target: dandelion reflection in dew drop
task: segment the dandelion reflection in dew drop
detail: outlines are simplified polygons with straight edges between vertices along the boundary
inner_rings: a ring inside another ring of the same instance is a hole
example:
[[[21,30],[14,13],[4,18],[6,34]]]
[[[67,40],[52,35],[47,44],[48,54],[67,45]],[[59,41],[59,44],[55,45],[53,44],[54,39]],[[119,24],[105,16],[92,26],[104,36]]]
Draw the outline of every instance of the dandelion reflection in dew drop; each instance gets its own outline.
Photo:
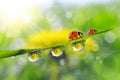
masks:
[[[80,51],[84,49],[84,42],[86,41],[80,41],[82,42],[73,43],[72,46],[73,50],[76,51]]]
[[[54,48],[56,49],[52,49],[51,52],[52,56],[57,57],[61,56],[63,54],[63,50],[60,48]]]
[[[29,61],[34,62],[38,61],[40,58],[39,54],[34,52],[35,53],[29,53],[28,56]]]

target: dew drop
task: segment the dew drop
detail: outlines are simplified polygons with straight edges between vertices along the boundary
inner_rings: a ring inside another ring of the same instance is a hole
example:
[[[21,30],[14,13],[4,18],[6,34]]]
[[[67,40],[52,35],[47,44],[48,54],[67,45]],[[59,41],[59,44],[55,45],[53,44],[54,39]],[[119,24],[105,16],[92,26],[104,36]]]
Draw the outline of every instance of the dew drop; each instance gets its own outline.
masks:
[[[37,53],[30,53],[28,54],[29,58],[28,56],[29,61],[34,62],[38,61],[40,58],[39,54]]]
[[[52,56],[58,57],[62,55],[63,54],[63,50],[60,48],[54,48],[56,49],[52,49],[51,52]]]
[[[83,50],[84,46],[82,43],[74,43],[72,46],[73,50],[75,51],[79,51]]]

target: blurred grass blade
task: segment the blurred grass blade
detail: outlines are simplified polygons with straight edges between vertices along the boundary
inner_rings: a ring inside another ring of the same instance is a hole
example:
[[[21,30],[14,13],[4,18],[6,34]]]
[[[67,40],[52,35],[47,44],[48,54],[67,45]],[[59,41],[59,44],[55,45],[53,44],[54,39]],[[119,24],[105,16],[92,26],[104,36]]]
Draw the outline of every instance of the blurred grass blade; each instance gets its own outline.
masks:
[[[102,31],[95,33],[98,34],[110,31],[111,30],[113,29],[109,29],[107,30]]]
[[[26,50],[24,49],[20,49],[22,50],[0,50],[0,58],[4,58],[14,56],[24,54],[26,53]]]

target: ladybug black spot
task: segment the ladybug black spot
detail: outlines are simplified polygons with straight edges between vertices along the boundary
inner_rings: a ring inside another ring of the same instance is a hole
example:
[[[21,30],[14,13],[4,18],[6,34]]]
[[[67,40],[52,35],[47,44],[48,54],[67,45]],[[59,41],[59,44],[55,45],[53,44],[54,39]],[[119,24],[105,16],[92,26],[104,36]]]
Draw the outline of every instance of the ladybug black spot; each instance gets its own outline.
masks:
[[[74,35],[74,37],[77,37],[77,35]]]

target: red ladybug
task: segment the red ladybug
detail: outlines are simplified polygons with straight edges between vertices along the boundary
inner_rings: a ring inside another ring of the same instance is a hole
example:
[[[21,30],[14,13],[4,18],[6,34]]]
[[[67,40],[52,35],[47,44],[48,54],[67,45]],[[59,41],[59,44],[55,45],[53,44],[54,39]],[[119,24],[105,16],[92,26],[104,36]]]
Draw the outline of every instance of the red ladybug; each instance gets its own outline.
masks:
[[[76,31],[73,31],[69,34],[69,38],[70,40],[78,38],[83,36],[83,33],[81,32]]]
[[[89,36],[90,35],[94,34],[98,31],[94,29],[90,29],[88,32]]]

